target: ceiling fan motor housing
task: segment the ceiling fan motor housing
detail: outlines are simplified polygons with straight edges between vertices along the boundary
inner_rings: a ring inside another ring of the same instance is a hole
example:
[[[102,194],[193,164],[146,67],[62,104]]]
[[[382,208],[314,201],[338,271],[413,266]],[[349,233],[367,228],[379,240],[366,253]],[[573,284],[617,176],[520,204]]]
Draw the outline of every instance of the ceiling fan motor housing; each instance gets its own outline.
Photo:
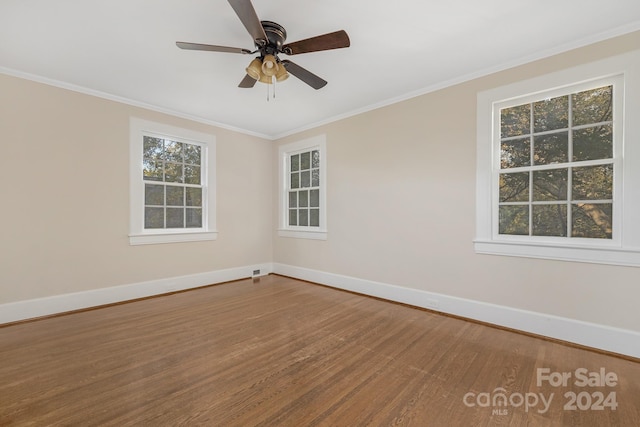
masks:
[[[262,26],[268,38],[266,46],[262,47],[255,45],[260,49],[262,56],[269,54],[276,56],[280,52],[282,52],[282,46],[283,46],[287,36],[286,31],[282,26],[274,22],[270,21],[261,21]]]

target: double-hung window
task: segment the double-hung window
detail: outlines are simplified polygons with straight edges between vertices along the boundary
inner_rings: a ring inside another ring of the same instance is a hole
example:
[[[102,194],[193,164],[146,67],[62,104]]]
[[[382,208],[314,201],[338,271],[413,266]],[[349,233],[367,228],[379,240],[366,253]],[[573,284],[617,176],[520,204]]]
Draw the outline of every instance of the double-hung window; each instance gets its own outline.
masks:
[[[214,164],[215,142],[212,136],[165,125],[131,118],[131,140],[130,191],[131,205],[130,244],[163,243],[215,239],[215,207],[213,203],[215,192],[212,167]]]
[[[279,169],[280,189],[279,193],[280,207],[279,235],[285,237],[294,237],[314,239],[326,239],[326,198],[325,194],[326,186],[326,144],[324,135],[290,144],[284,145],[279,148]]]
[[[143,138],[143,164],[144,198],[144,230],[169,229],[201,229],[203,225],[203,192],[206,188],[203,184],[203,155],[206,155],[206,145],[190,141],[188,142],[160,135],[146,134]]]
[[[640,111],[639,93],[640,73],[636,52],[479,93],[478,98],[478,134],[475,250],[480,253],[627,265],[640,265],[640,229],[634,220],[640,207],[640,196],[634,188],[640,175],[640,133],[630,118]]]
[[[585,88],[572,87],[570,94],[557,94],[535,101],[522,103],[511,101],[504,106],[496,103],[494,115],[499,122],[496,127],[500,134],[499,167],[497,171],[497,233],[502,236],[524,236],[578,238],[613,239],[614,211],[613,207],[614,175],[619,175],[615,162],[620,155],[618,149],[614,158],[614,145],[617,149],[622,144],[619,139],[614,143],[614,125],[620,126],[619,120],[614,123],[614,83],[592,89],[589,83]],[[616,99],[620,88],[615,84]],[[622,112],[615,108],[616,117]],[[616,128],[616,136],[621,134]]]

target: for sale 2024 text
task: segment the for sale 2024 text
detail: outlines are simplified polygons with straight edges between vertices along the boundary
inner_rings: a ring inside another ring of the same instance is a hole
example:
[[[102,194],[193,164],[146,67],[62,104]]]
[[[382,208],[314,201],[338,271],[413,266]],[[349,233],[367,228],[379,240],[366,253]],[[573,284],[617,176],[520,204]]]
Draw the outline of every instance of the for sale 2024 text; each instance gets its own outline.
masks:
[[[537,386],[541,387],[547,384],[553,387],[567,387],[571,381],[574,386],[584,388],[590,389],[576,393],[575,391],[568,391],[563,394],[566,399],[564,406],[564,410],[606,410],[604,409],[616,410],[618,406],[616,392],[606,389],[616,387],[618,383],[618,375],[614,372],[607,372],[605,368],[601,367],[599,371],[590,371],[585,368],[579,368],[574,371],[557,372],[553,372],[548,368],[537,368]]]

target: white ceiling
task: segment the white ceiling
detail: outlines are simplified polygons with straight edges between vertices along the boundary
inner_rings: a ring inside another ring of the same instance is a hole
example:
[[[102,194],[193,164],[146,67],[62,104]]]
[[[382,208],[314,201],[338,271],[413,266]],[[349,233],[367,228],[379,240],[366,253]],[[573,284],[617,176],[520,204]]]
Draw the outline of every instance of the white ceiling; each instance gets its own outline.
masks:
[[[0,72],[20,76],[151,108],[268,138],[275,138],[472,78],[596,41],[640,29],[640,0],[321,0],[252,0],[260,20],[272,20],[286,27],[288,43],[344,28],[351,38],[351,48],[281,57],[292,60],[330,83],[318,92],[294,77],[276,86],[276,98],[267,102],[267,86],[258,82],[253,89],[237,88],[252,57],[248,55],[180,50],[175,45],[176,40],[254,49],[252,39],[226,0],[0,0]]]

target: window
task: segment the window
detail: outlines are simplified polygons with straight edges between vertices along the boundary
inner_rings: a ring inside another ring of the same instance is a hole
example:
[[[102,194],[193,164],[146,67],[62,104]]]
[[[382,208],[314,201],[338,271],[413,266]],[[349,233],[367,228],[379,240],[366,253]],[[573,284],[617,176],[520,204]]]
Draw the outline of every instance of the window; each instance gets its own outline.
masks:
[[[165,125],[131,118],[131,164],[130,189],[131,207],[130,244],[163,243],[215,239],[214,173],[208,167],[215,164],[215,142],[213,136]]]
[[[574,238],[593,238],[612,239],[614,165],[613,132],[614,85],[608,85],[592,89],[507,107],[496,104],[494,114],[499,118],[500,142],[499,152],[500,160],[498,175],[498,233],[502,235],[551,236]]]
[[[613,58],[483,92],[478,95],[478,139],[475,250],[480,253],[640,266],[640,228],[634,224],[640,204],[640,197],[631,184],[639,178],[640,159],[638,131],[628,119],[640,110],[637,87],[640,82],[637,52]]]
[[[310,150],[288,155],[288,172],[289,178],[287,183],[288,201],[288,227],[294,227],[298,226],[303,227],[320,227],[320,158],[319,149]]]
[[[144,230],[162,229],[202,228],[203,203],[202,154],[206,151],[206,147],[199,144],[183,142],[158,136],[143,135],[143,180],[145,184],[144,209]]]
[[[324,136],[313,138],[282,146],[279,150],[280,190],[280,220],[279,235],[285,237],[294,237],[316,239],[326,239],[326,200],[325,193],[326,171],[326,145]]]

